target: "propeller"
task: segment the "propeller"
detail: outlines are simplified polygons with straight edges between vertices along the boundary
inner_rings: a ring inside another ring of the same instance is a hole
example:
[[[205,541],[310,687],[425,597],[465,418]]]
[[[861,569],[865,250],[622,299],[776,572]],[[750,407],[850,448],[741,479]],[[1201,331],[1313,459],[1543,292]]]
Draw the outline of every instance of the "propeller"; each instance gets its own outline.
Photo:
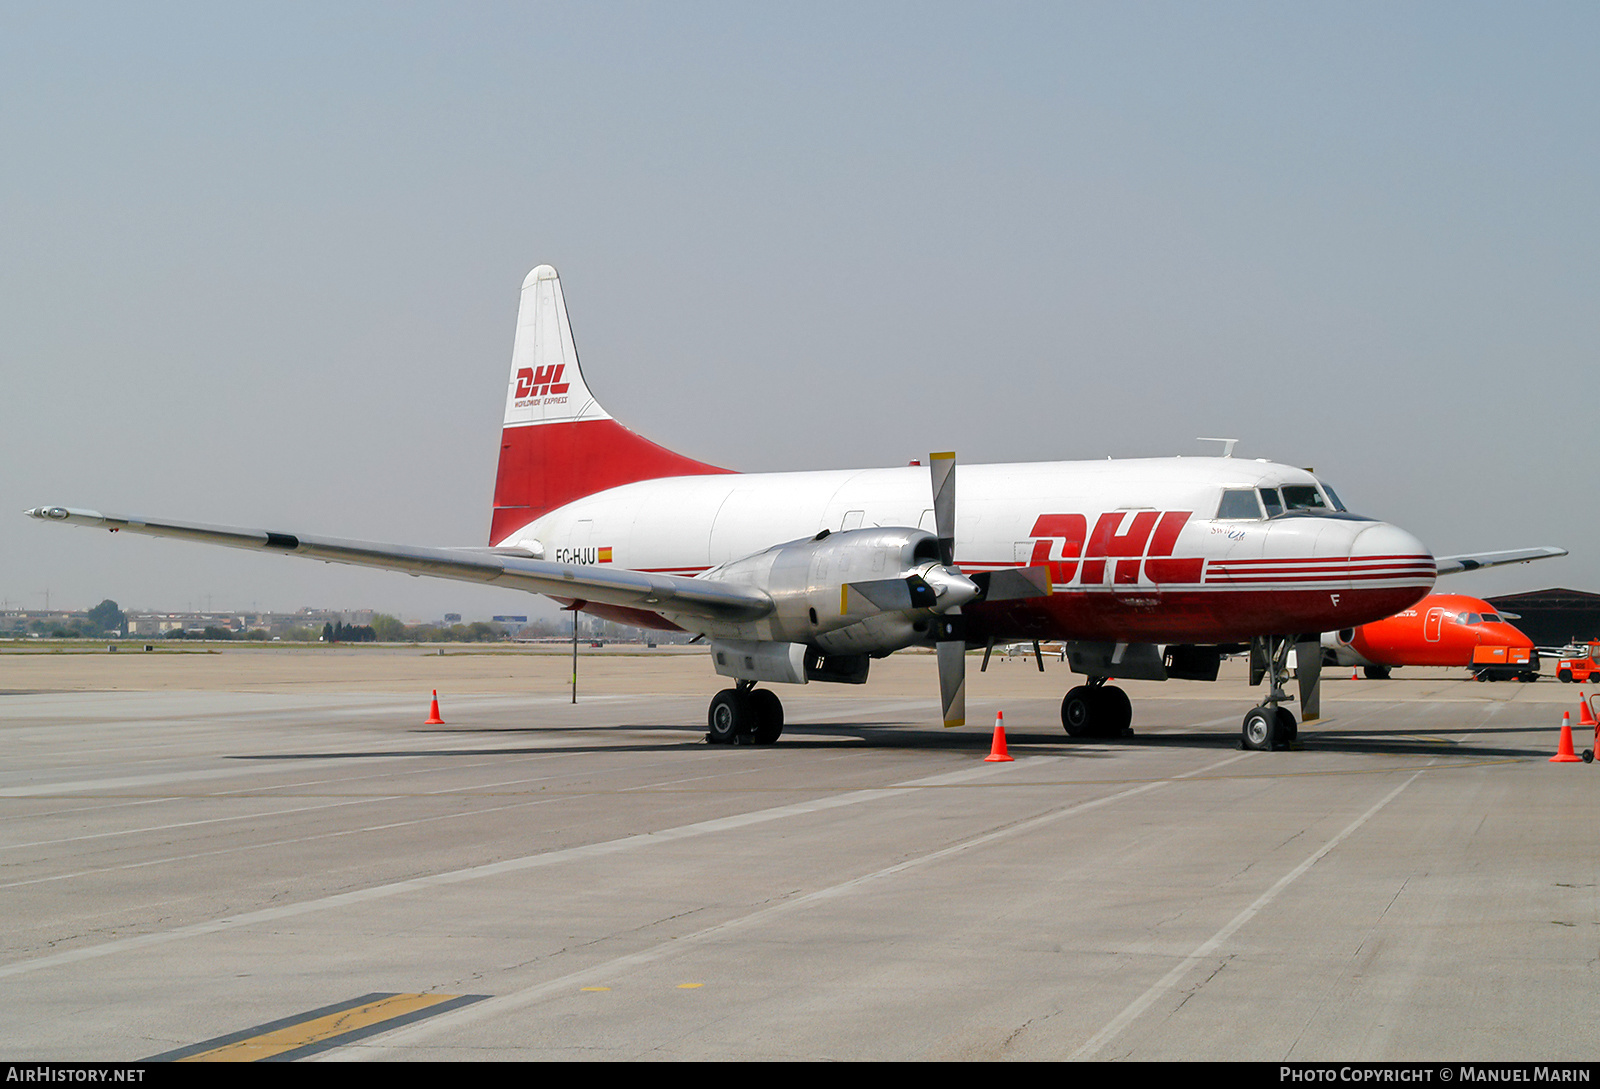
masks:
[[[928,610],[934,613],[933,635],[940,681],[943,722],[948,728],[965,724],[965,673],[966,627],[961,607],[972,602],[1010,600],[1047,595],[1052,591],[1048,567],[1010,568],[967,575],[954,565],[955,529],[955,454],[947,452],[929,455],[939,562],[904,577],[849,583],[842,588],[841,610],[858,614],[864,611],[893,612]]]
[[[965,700],[965,623],[960,611],[960,602],[954,602],[937,616],[934,635],[940,684],[943,721],[947,728],[965,725]],[[953,566],[956,534],[955,452],[930,453],[930,463],[936,537],[939,544],[941,561],[946,571],[959,574]],[[978,596],[976,584],[972,583],[975,591],[966,601]]]

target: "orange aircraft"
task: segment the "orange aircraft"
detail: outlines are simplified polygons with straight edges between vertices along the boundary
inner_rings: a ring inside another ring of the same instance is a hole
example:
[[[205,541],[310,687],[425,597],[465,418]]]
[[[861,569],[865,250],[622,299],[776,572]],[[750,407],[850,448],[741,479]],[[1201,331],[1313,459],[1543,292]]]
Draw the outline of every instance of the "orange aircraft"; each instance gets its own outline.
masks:
[[[1485,600],[1457,594],[1430,594],[1412,607],[1386,619],[1323,635],[1324,659],[1327,664],[1362,667],[1368,679],[1387,679],[1392,668],[1403,666],[1465,666],[1480,681],[1515,678],[1524,681],[1538,680],[1539,658],[1532,641]]]

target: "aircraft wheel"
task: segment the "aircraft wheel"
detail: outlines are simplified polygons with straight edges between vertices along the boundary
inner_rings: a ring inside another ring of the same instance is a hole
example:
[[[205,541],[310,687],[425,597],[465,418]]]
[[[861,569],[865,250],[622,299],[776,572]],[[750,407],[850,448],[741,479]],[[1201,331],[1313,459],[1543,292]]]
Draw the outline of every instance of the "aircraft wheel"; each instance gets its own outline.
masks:
[[[1095,724],[1097,707],[1091,690],[1086,686],[1077,686],[1069,691],[1064,697],[1061,708],[1061,720],[1066,733],[1072,737],[1088,737]]]
[[[735,689],[725,689],[713,697],[709,707],[707,741],[712,744],[735,744],[740,734],[748,729],[751,713],[750,702],[744,694]]]
[[[1276,710],[1277,728],[1274,748],[1286,748],[1297,739],[1298,729],[1298,724],[1293,714],[1288,708],[1280,706]]]
[[[752,738],[757,745],[770,745],[777,741],[783,731],[784,717],[781,701],[774,692],[768,689],[756,689],[748,693],[747,704],[752,714],[753,722]]]
[[[1363,673],[1366,679],[1373,680],[1385,680],[1390,678],[1390,668],[1382,666],[1368,666],[1363,668]]]
[[[1274,709],[1261,705],[1249,711],[1243,719],[1241,735],[1241,749],[1257,751],[1271,751],[1274,747],[1275,736],[1278,728],[1278,719]]]
[[[1131,726],[1132,712],[1131,702],[1124,690],[1114,686],[1106,686],[1099,689],[1097,694],[1100,702],[1098,717],[1101,725],[1099,736],[1111,737],[1132,736]]]

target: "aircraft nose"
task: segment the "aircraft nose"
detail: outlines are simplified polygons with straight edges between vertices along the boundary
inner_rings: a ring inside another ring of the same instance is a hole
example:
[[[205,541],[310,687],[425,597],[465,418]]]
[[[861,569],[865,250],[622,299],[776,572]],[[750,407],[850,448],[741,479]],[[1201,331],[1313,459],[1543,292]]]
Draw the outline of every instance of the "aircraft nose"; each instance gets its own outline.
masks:
[[[1350,555],[1353,579],[1373,585],[1410,585],[1425,589],[1432,586],[1437,574],[1437,564],[1429,549],[1415,536],[1395,525],[1380,522],[1363,529],[1352,542]]]

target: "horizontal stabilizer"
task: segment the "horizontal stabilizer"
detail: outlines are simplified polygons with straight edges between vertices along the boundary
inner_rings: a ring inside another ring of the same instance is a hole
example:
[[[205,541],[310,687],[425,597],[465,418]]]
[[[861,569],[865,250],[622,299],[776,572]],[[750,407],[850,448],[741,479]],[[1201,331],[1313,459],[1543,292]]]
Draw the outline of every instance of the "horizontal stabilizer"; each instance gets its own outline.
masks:
[[[1566,549],[1548,546],[1530,548],[1443,557],[1437,557],[1437,574],[1442,575],[1569,555]]]

